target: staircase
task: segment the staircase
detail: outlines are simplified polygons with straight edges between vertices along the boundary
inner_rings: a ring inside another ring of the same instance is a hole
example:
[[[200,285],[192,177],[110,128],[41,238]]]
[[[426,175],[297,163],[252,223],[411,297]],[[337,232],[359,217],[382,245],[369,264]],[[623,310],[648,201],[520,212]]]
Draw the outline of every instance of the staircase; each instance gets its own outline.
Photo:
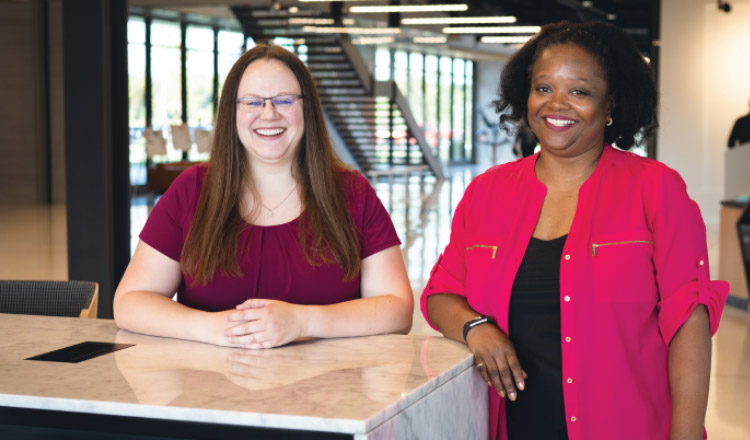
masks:
[[[247,7],[232,7],[233,12],[242,25],[246,36],[250,36],[257,42],[280,37],[287,38],[300,58],[305,61],[316,82],[334,143],[350,152],[352,158],[363,173],[371,178],[385,174],[420,173],[432,174],[439,179],[444,178],[442,166],[410,111],[407,100],[393,82],[375,82],[359,52],[346,35],[332,34],[323,35],[305,32],[302,24],[289,24],[289,12]],[[319,11],[299,11],[293,18],[321,19],[327,17]]]

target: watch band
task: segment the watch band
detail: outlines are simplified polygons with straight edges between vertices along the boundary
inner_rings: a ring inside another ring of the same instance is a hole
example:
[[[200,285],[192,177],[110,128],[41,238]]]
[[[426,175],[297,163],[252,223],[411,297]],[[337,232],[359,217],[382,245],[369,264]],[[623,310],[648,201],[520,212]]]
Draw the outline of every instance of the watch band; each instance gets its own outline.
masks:
[[[474,327],[482,324],[489,323],[495,325],[495,321],[491,318],[487,316],[477,316],[477,317],[466,322],[463,327],[463,338],[465,342],[469,331]]]

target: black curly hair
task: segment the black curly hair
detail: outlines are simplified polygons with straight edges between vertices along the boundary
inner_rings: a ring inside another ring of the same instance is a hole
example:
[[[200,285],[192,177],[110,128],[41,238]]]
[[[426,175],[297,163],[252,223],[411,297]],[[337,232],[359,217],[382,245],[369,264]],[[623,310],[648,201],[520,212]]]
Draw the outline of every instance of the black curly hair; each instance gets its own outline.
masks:
[[[552,46],[563,44],[573,44],[586,50],[598,60],[603,69],[608,88],[608,94],[614,104],[611,115],[615,123],[605,129],[604,142],[616,143],[619,148],[626,150],[633,146],[636,134],[642,130],[645,137],[650,136],[657,127],[657,93],[651,69],[639,52],[634,42],[623,30],[609,23],[599,22],[575,23],[565,21],[543,26],[539,32],[515,53],[502,70],[498,93],[500,98],[493,102],[496,112],[501,113],[500,124],[509,132],[520,124],[527,124],[527,102],[531,86],[531,70],[544,50]]]

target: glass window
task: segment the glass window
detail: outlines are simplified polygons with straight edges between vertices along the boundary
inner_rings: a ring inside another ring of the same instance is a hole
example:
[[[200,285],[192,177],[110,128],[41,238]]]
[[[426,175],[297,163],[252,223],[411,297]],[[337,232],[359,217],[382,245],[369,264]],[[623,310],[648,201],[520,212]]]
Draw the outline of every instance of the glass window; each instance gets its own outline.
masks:
[[[446,159],[452,158],[450,150],[452,134],[452,129],[451,124],[452,120],[451,116],[452,94],[452,62],[451,58],[445,57],[440,57],[440,71],[439,94],[440,94],[438,134],[439,140],[439,154],[441,158]]]
[[[465,108],[464,96],[465,92],[465,83],[464,60],[460,59],[453,59],[453,91],[452,114],[453,121],[452,140],[452,145],[454,150],[453,155],[455,160],[463,160],[470,159],[465,156],[464,149],[465,118],[464,114]]]
[[[433,148],[437,148],[438,144],[438,86],[438,59],[436,56],[428,55],[425,58],[425,70],[424,74],[425,88],[425,120],[424,129],[426,140]]]
[[[409,56],[409,82],[407,98],[413,114],[420,128],[424,126],[424,107],[423,84],[424,84],[423,55],[419,53],[411,53]]]
[[[377,48],[375,54],[375,81],[388,81],[391,79],[390,74],[391,54],[389,50],[384,48]]]
[[[218,48],[219,52],[218,57],[219,93],[220,94],[225,79],[234,64],[243,52],[244,35],[240,32],[221,30],[218,34]],[[254,47],[254,43],[252,39],[248,38],[247,43],[249,48]]]
[[[131,17],[128,21],[127,29],[128,35],[128,86],[129,97],[128,101],[130,142],[129,152],[130,170],[130,185],[137,185],[146,184],[146,172],[145,165],[147,157],[143,135],[143,131],[146,125],[146,99],[145,95],[146,73],[145,22],[141,17]]]
[[[127,30],[127,37],[128,43],[136,43],[145,44],[145,23],[142,17],[131,17],[128,19]]]
[[[188,124],[191,128],[200,127],[210,127],[213,123],[213,89],[214,65],[213,54],[214,32],[210,27],[188,26],[186,34],[187,58],[187,104]]]
[[[466,61],[465,66],[465,110],[466,114],[465,123],[465,137],[464,141],[465,157],[473,159],[473,116],[474,112],[473,89],[473,61]]]
[[[153,20],[151,27],[151,44],[155,46],[174,47],[181,47],[181,32],[180,25],[175,22],[170,22],[157,20]]]
[[[142,18],[130,18],[128,22],[128,69],[129,91],[129,125],[132,127],[144,127],[146,123],[145,106],[145,63],[146,59],[145,54],[145,24]]]
[[[169,138],[171,124],[182,124],[181,87],[181,74],[180,27],[178,23],[164,22],[155,20],[152,24],[151,74],[152,82],[152,124],[155,130],[163,130],[165,137]],[[168,139],[167,144],[167,158],[154,158],[155,161],[165,160],[170,161],[180,161],[183,153],[174,149],[172,144]]]
[[[408,55],[402,51],[396,51],[394,55],[394,80],[404,96],[408,96],[409,92],[408,83],[408,61],[409,63]]]

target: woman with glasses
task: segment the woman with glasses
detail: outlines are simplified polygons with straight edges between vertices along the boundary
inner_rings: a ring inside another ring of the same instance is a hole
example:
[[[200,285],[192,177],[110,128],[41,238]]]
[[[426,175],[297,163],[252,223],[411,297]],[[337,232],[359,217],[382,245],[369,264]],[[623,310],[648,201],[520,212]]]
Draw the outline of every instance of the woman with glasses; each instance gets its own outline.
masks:
[[[201,341],[219,345],[252,348],[271,348],[299,339],[353,336],[398,332],[407,333],[411,326],[413,299],[393,223],[367,180],[346,166],[335,156],[325,125],[322,108],[311,73],[295,55],[277,46],[259,45],[242,55],[232,68],[224,84],[218,108],[210,161],[182,172],[154,208],[140,236],[140,242],[115,294],[114,313],[118,326],[135,332]]]

